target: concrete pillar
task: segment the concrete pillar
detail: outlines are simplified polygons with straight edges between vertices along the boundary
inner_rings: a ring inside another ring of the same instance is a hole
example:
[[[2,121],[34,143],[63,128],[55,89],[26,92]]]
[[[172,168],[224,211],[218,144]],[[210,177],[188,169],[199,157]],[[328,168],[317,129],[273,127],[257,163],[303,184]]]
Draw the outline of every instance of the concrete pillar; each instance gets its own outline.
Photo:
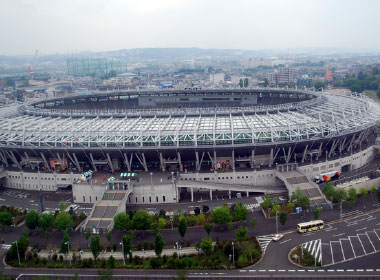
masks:
[[[162,171],[166,172],[164,171],[166,171],[166,167],[163,159],[162,153],[160,151],[160,163]]]
[[[193,187],[190,188],[191,192],[191,202],[195,201],[194,200]]]
[[[229,189],[229,199],[231,199],[231,191]]]
[[[182,164],[180,152],[177,152],[179,167],[179,168],[182,173],[183,169],[183,165]]]
[[[249,191],[246,192],[247,198],[249,197]]]
[[[212,189],[210,189],[210,199],[212,202]]]
[[[232,170],[235,170],[235,154],[233,149],[232,152]]]

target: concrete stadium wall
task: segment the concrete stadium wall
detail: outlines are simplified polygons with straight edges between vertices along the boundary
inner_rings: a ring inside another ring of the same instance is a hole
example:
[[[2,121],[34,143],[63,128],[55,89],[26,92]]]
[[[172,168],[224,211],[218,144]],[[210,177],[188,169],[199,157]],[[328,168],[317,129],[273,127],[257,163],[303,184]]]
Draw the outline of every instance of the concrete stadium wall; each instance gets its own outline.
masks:
[[[93,184],[95,185],[88,184],[82,183],[80,184],[73,184],[73,202],[76,203],[94,203],[98,202],[102,199],[103,195],[106,190],[106,186],[104,185]]]
[[[169,184],[165,184],[161,185],[152,188],[152,187],[147,185],[145,186],[134,186],[133,191],[128,199],[128,204],[143,204],[166,203],[177,203],[177,196],[176,191],[173,186],[174,185]]]

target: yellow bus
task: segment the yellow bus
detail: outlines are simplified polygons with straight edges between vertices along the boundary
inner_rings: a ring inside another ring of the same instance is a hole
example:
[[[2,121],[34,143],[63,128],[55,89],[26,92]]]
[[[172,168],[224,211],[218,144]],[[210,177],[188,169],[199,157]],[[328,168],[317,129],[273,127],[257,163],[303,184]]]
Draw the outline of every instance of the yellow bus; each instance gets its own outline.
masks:
[[[297,224],[297,231],[301,233],[309,232],[312,231],[319,230],[324,228],[324,222],[321,220],[313,220],[315,221],[311,221]]]

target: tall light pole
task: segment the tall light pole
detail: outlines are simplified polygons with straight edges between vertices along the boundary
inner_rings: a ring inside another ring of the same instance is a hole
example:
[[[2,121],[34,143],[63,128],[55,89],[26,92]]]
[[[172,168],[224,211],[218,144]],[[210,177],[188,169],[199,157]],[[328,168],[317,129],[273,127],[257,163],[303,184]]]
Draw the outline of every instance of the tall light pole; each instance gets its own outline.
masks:
[[[232,242],[233,252],[233,264],[235,267],[234,253],[234,242]]]
[[[151,187],[153,190],[153,182],[152,178],[153,174],[154,173],[150,172],[151,182]]]
[[[342,206],[343,198],[341,198],[340,207],[340,220],[342,220]]]
[[[277,214],[278,216],[278,211],[276,209],[276,232],[278,235],[278,217]]]
[[[122,247],[123,262],[124,266],[126,265],[125,260],[124,247],[123,242],[120,242],[120,244]]]
[[[15,241],[16,245],[18,258],[19,265],[21,265],[19,251],[18,244],[17,240]]]
[[[68,250],[67,254],[67,258],[69,258],[70,249],[69,245],[69,241],[68,241],[63,244],[67,245]],[[70,260],[70,266],[71,264],[71,258]]]

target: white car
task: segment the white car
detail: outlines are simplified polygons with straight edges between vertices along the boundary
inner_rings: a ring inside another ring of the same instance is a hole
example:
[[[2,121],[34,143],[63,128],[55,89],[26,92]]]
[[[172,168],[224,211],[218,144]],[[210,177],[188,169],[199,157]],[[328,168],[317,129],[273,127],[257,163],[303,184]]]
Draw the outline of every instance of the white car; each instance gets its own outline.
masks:
[[[280,240],[285,236],[281,234],[275,234],[272,238],[272,240],[276,242]]]

